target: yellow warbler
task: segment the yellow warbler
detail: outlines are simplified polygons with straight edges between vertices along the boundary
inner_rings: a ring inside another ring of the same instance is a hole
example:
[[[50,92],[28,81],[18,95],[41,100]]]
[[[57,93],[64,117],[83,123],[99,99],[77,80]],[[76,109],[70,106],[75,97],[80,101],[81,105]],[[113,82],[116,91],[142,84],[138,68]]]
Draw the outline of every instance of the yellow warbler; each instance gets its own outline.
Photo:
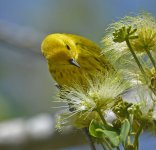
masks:
[[[46,37],[45,38],[42,43],[41,47],[43,55],[44,55],[48,62],[50,72],[55,81],[61,86],[75,87],[73,86],[77,84],[81,86],[86,88],[88,83],[87,80],[93,80],[99,72],[104,74],[110,70],[112,69],[112,67],[108,60],[106,59],[104,55],[101,55],[101,50],[96,44],[89,40],[83,37],[76,35],[55,33],[57,34],[51,34]]]

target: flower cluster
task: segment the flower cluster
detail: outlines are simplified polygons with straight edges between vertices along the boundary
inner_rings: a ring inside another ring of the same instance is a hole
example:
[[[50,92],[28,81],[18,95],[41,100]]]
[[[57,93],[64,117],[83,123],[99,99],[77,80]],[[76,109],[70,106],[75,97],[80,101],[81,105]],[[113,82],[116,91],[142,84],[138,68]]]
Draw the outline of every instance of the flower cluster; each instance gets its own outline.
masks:
[[[156,63],[154,57],[154,56],[156,52],[156,19],[151,15],[147,13],[142,13],[136,16],[127,16],[109,26],[109,27],[106,31],[106,35],[103,39],[102,42],[104,46],[103,51],[111,60],[114,60],[112,62],[116,68],[122,70],[124,76],[128,76],[132,81],[133,83],[138,84],[147,84],[155,88],[153,84],[155,84],[155,77]],[[113,57],[113,59],[112,59],[109,57]]]
[[[136,16],[128,16],[122,19],[118,22],[113,23],[106,31],[106,34],[102,41],[103,47],[103,52],[113,64],[115,71],[111,71],[104,75],[102,74],[97,74],[97,76],[91,80],[87,79],[86,80],[88,86],[85,90],[79,83],[74,87],[65,87],[61,89],[58,97],[60,102],[65,102],[68,108],[60,113],[58,114],[57,129],[68,125],[72,125],[77,128],[87,128],[91,136],[96,138],[106,145],[105,149],[109,148],[110,149],[115,148],[119,149],[119,145],[122,144],[125,149],[138,149],[138,139],[143,129],[148,129],[153,132],[155,128],[156,112],[156,62],[155,58],[156,52],[156,19],[149,14],[145,13],[142,13]],[[135,139],[132,142],[131,139]]]
[[[62,118],[63,122],[67,119],[71,121],[74,126],[79,127],[83,127],[88,126],[92,119],[100,119],[98,115],[97,111],[100,110],[102,111],[102,115],[106,115],[108,110],[110,110],[114,108],[117,102],[121,100],[121,94],[125,92],[130,86],[130,84],[126,81],[125,81],[121,78],[119,73],[110,73],[106,75],[105,76],[101,74],[98,75],[98,78],[94,79],[94,81],[89,81],[90,85],[87,91],[84,91],[80,85],[77,85],[77,88],[65,88],[67,89],[61,91],[59,96],[61,100],[59,100],[65,102],[69,105],[69,109],[64,112],[60,114],[60,116],[64,116],[64,113],[66,113],[65,117],[63,117]]]
[[[127,47],[126,43],[115,43],[117,42],[113,40],[114,38],[113,34],[115,30],[118,30],[124,27],[125,28],[132,27],[130,28],[134,29],[135,33],[131,39],[131,42],[133,46],[137,52],[143,52],[146,50],[144,49],[151,50],[155,50],[156,44],[156,22],[155,18],[151,15],[147,13],[142,13],[138,15],[133,17],[134,16],[127,16],[121,19],[121,20],[110,25],[108,29],[106,30],[106,34],[102,41],[102,42],[104,46],[104,51],[111,51],[112,49],[117,51],[119,52],[128,51],[128,47]],[[137,40],[134,38],[138,37]],[[136,40],[133,40],[134,39]]]

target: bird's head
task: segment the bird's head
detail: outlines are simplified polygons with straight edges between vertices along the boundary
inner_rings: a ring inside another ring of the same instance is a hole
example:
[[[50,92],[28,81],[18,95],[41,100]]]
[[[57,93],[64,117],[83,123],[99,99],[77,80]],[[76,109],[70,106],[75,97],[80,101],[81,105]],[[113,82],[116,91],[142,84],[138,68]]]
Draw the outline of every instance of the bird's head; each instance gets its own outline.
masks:
[[[57,34],[51,34],[46,37],[43,41],[41,47],[43,55],[45,56],[49,63],[50,63],[56,66],[65,65],[73,65],[79,67],[81,66],[76,62],[76,61],[78,57],[78,50],[77,50],[75,42],[73,38],[69,36],[70,35],[55,33]]]

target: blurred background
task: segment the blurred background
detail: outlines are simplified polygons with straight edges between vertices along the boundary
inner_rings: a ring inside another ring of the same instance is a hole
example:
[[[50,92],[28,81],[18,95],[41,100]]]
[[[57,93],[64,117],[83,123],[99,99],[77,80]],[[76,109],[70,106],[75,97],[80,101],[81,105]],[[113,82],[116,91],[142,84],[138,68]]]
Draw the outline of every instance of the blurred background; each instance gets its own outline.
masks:
[[[54,101],[57,90],[53,83],[55,83],[49,74],[46,62],[41,54],[40,49],[41,42],[45,36],[45,35],[56,32],[78,34],[86,37],[98,43],[100,42],[106,28],[111,23],[126,15],[133,13],[135,14],[143,10],[151,13],[156,16],[156,0],[133,0],[129,1],[123,0],[76,0],[26,0],[0,0],[0,149],[5,150],[56,150],[76,150],[80,149],[85,150],[89,149],[88,145],[84,145],[82,134],[75,130],[73,131],[68,129],[62,133],[58,133],[54,128],[55,125],[54,116],[59,109],[52,109],[55,105]],[[152,135],[144,134],[141,138],[142,143],[140,149],[143,150],[149,149],[154,150],[156,146],[155,139]]]

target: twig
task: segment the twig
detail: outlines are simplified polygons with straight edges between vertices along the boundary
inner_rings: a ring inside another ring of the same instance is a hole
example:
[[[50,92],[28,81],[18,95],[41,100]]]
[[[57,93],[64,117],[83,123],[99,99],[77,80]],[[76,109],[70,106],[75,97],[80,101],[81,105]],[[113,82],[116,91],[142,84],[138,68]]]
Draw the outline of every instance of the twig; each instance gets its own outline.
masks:
[[[90,149],[92,150],[96,150],[96,148],[92,139],[88,132],[87,128],[83,128],[82,131],[84,134],[90,146]]]

